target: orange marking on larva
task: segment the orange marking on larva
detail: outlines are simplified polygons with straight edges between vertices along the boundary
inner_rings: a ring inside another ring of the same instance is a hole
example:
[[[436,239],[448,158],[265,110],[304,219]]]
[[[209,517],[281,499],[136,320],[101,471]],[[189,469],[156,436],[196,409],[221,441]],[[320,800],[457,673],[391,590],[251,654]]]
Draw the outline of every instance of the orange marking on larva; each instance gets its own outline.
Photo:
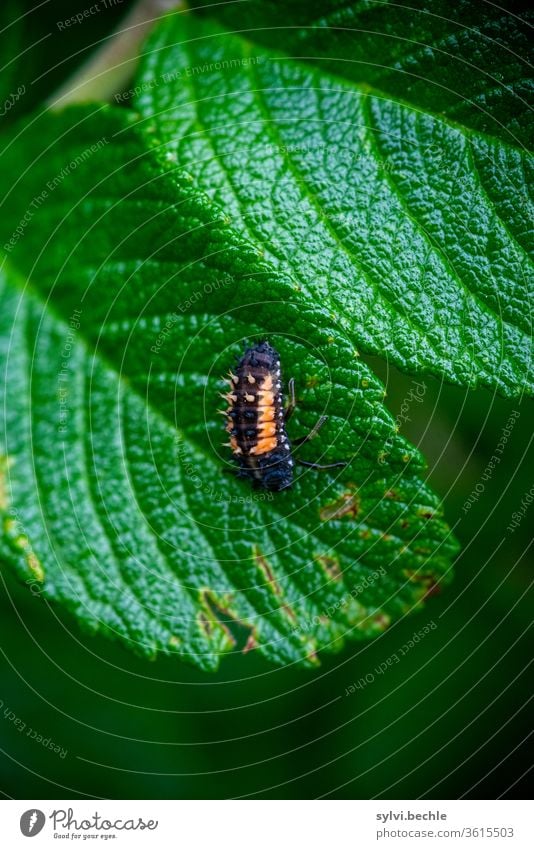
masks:
[[[258,409],[260,414],[258,418],[258,424],[262,424],[266,422],[273,421],[275,417],[275,412],[274,407],[262,407]]]
[[[249,454],[252,455],[258,455],[262,454],[267,453],[275,449],[277,445],[277,441],[275,437],[270,437],[268,438],[260,438],[255,446],[251,447]]]
[[[261,390],[264,391],[271,391],[273,388],[273,383],[272,376],[271,374],[267,374],[261,386]]]
[[[259,440],[269,437],[274,437],[276,434],[276,425],[274,421],[266,422],[261,425],[259,429]]]
[[[258,407],[271,407],[274,403],[274,396],[272,391],[264,391],[260,390],[258,393]]]

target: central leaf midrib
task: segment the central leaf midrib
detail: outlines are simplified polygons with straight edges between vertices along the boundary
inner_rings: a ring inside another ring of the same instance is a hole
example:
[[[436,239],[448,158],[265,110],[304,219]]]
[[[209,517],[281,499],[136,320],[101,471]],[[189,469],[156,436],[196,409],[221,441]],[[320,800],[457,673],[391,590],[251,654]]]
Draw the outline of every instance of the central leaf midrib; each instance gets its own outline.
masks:
[[[209,136],[209,128],[202,124],[198,115],[198,110],[194,110],[196,117],[194,121],[199,133],[207,140],[212,151],[228,181],[228,185],[241,211],[241,220],[252,242],[261,243],[260,235],[251,226],[244,211],[238,194],[235,188],[229,172],[222,161]],[[373,283],[368,274],[361,266],[357,259],[343,242],[333,228],[331,223],[327,221],[326,225],[335,241],[347,256],[360,271],[363,277],[367,280],[373,291],[378,291],[378,286]],[[353,316],[345,311],[342,304],[333,298],[329,295],[331,303],[352,326],[355,320]],[[414,323],[408,313],[404,318],[414,330],[418,337],[424,336],[429,343],[425,330]],[[391,313],[394,313],[394,304],[385,294],[381,293]],[[297,181],[299,181],[292,162],[288,156],[287,161],[291,163],[291,168]],[[438,352],[434,346],[429,344],[438,359]],[[192,82],[190,87],[194,97],[195,91],[194,84]],[[287,259],[283,256],[278,258],[286,265]],[[378,352],[376,346],[371,349],[374,354]],[[358,344],[365,347],[361,339],[358,339]],[[313,204],[317,209],[317,201],[313,199]],[[486,374],[486,370],[481,370],[481,374]],[[274,137],[274,131],[271,131],[270,135]],[[311,197],[306,190],[306,197]],[[294,271],[291,269],[291,277]]]
[[[417,232],[445,264],[452,279],[458,283],[465,292],[468,298],[494,321],[501,321],[516,332],[524,333],[523,329],[509,321],[505,321],[499,318],[477,293],[471,291],[460,277],[454,272],[439,246],[430,239],[420,224],[410,213],[406,211]],[[195,108],[195,117],[193,121],[199,133],[209,146],[227,179],[227,183],[241,212],[241,221],[250,239],[256,242],[261,241],[260,235],[251,226],[229,172],[212,142],[209,126],[205,126],[200,120],[199,110]],[[360,263],[358,258],[344,243],[327,216],[320,216],[335,242],[352,264],[363,276],[374,291],[380,291],[391,312],[394,312],[394,302],[374,283]],[[259,81],[256,77],[251,80],[258,86],[251,91],[256,94],[256,101],[263,116],[263,125],[274,140],[280,141],[274,122],[266,111],[261,98],[261,90]],[[288,153],[286,160],[298,185],[305,190],[304,194],[316,209],[316,215],[321,211],[317,200],[309,191],[301,176],[297,173],[295,164]],[[430,341],[426,330],[414,322],[409,313],[404,317],[419,338],[424,337],[434,353],[435,358],[439,358],[439,352]],[[343,305],[329,295],[331,303],[352,325],[354,317],[343,309]],[[472,353],[473,359],[477,363],[480,376],[488,376],[486,364]],[[388,179],[388,185],[393,196],[397,198],[405,211],[405,205],[397,190]],[[189,87],[194,98],[196,94],[194,76],[189,79]],[[243,56],[250,50],[251,43],[243,39]],[[251,78],[256,74],[251,62],[245,67]],[[517,371],[517,362],[513,370],[519,384],[522,379]],[[188,50],[189,45],[185,44],[183,48],[188,54],[191,61],[194,57]],[[368,97],[363,96],[362,100],[368,106]],[[286,264],[288,260],[284,257],[277,257]],[[511,365],[515,358],[509,353]],[[359,338],[358,343],[363,344]]]
[[[391,180],[386,169],[384,178],[392,195],[397,199],[406,215],[424,240],[439,257],[453,280],[459,283],[469,298],[493,319],[523,333],[524,329],[496,314],[477,292],[470,291],[460,275],[456,272],[439,244],[429,236],[425,229],[407,208],[403,195]],[[289,151],[285,157],[297,183],[304,191],[305,195],[312,203],[320,219],[325,219],[325,225],[337,244],[349,257],[372,286],[372,288],[378,290],[378,285],[374,284],[368,273],[362,268],[358,256],[346,246],[328,216],[321,215],[322,210],[317,199],[308,189],[304,179],[297,169]],[[279,134],[275,119],[271,117],[264,103],[263,90],[254,65],[250,61],[245,67],[251,76],[259,107],[264,119],[264,125],[268,133],[279,142],[283,141]],[[375,95],[361,93],[360,100],[363,112],[368,118],[369,126],[365,125],[367,136],[375,153],[375,160],[380,163],[384,161],[374,136],[374,123],[370,110],[370,97]],[[486,194],[488,204],[501,223],[501,218],[497,215],[494,205]],[[485,372],[485,366],[477,359],[481,374]],[[248,45],[245,41],[244,54],[250,56]],[[417,329],[408,314],[406,318],[411,326]],[[524,254],[522,247],[518,246],[522,254]],[[510,240],[517,245],[516,239]],[[418,333],[424,332],[421,328]]]

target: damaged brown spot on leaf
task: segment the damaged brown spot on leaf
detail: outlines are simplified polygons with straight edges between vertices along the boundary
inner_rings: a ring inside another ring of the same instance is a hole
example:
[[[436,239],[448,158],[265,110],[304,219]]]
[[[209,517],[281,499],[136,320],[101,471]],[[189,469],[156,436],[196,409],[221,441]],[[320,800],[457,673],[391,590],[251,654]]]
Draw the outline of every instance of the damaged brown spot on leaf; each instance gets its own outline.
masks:
[[[440,594],[441,590],[441,586],[434,575],[430,573],[412,570],[402,570],[410,582],[420,584],[423,592],[422,598],[425,599]]]
[[[388,628],[391,623],[391,619],[390,616],[383,612],[380,612],[372,618],[373,626],[380,631],[384,631]]]
[[[278,596],[283,594],[281,588],[276,580],[274,573],[268,560],[258,547],[254,547],[253,552],[253,557],[256,564],[260,570],[266,581],[267,585],[271,588],[273,593]],[[286,603],[281,603],[280,611],[292,622],[297,621],[297,616],[294,610]]]
[[[199,621],[204,631],[208,637],[211,637],[213,630],[214,625],[213,621],[209,618],[202,612],[200,612],[199,617]]]
[[[435,515],[434,511],[422,509],[424,510],[418,510],[417,513],[419,516],[427,520],[433,519]]]
[[[258,547],[254,547],[253,552],[253,558],[256,564],[265,578],[266,581],[276,595],[281,595],[282,591],[276,579],[269,562],[265,556],[261,552]]]
[[[13,551],[18,554],[22,553],[25,564],[30,570],[32,579],[33,579],[43,584],[45,580],[45,573],[43,565],[35,552],[29,539],[26,534],[22,532],[20,522],[16,519],[5,517],[3,524],[3,529],[7,539]]]
[[[334,580],[340,580],[342,577],[342,572],[339,564],[339,560],[335,557],[330,555],[319,555],[314,558],[321,566],[330,578]]]
[[[312,666],[319,666],[320,662],[317,654],[315,650],[313,650],[308,653],[307,658],[307,659]]]
[[[214,638],[218,629],[221,640],[220,649],[224,651],[232,650],[239,651],[244,651],[247,645],[252,648],[252,642],[257,644],[257,634],[253,626],[240,620],[229,606],[230,598],[218,599],[212,591],[204,589],[201,593],[201,602],[205,611],[200,613],[199,619],[207,637]]]
[[[326,505],[320,509],[319,514],[322,521],[328,521],[341,518],[345,516],[356,518],[360,509],[360,500],[357,493],[349,490],[341,495],[338,499]]]
[[[253,633],[251,633],[248,638],[242,650],[242,653],[245,654],[254,649],[258,647],[258,643]]]
[[[289,605],[285,604],[283,604],[281,609],[282,609],[288,618],[294,623],[297,619],[296,613],[294,611]]]
[[[36,581],[43,583],[45,579],[45,575],[44,570],[42,564],[38,558],[32,550],[25,550],[25,556],[26,562]]]

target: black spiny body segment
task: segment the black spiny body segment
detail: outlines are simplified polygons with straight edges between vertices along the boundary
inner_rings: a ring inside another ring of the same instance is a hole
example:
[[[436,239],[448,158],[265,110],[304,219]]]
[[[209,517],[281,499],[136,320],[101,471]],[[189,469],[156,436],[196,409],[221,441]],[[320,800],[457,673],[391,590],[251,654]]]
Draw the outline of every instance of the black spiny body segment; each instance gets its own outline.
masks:
[[[230,436],[229,446],[232,450],[234,459],[239,467],[239,476],[252,480],[256,485],[272,491],[280,491],[291,486],[293,479],[293,460],[291,456],[291,447],[285,431],[285,418],[281,385],[280,356],[268,342],[263,342],[246,350],[233,373],[229,373],[230,390],[224,397],[230,405],[224,413],[227,417],[226,429]]]

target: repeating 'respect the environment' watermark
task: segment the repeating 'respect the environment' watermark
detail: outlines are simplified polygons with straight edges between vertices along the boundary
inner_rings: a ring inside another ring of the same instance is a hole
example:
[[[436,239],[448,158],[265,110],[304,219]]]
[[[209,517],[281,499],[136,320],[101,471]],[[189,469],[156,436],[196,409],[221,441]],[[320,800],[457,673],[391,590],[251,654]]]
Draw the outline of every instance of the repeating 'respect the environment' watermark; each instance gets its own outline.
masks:
[[[213,62],[177,68],[152,79],[142,82],[131,88],[125,90],[114,95],[114,100],[118,103],[126,102],[163,85],[167,85],[172,82],[194,77],[207,73],[220,72],[260,64],[265,60],[265,56],[256,56],[228,58]]]
[[[71,160],[56,174],[43,187],[40,193],[34,196],[10,238],[3,246],[5,252],[10,253],[22,237],[27,227],[40,207],[45,203],[50,196],[64,180],[95,153],[110,142],[106,137],[103,137],[89,146]]]

